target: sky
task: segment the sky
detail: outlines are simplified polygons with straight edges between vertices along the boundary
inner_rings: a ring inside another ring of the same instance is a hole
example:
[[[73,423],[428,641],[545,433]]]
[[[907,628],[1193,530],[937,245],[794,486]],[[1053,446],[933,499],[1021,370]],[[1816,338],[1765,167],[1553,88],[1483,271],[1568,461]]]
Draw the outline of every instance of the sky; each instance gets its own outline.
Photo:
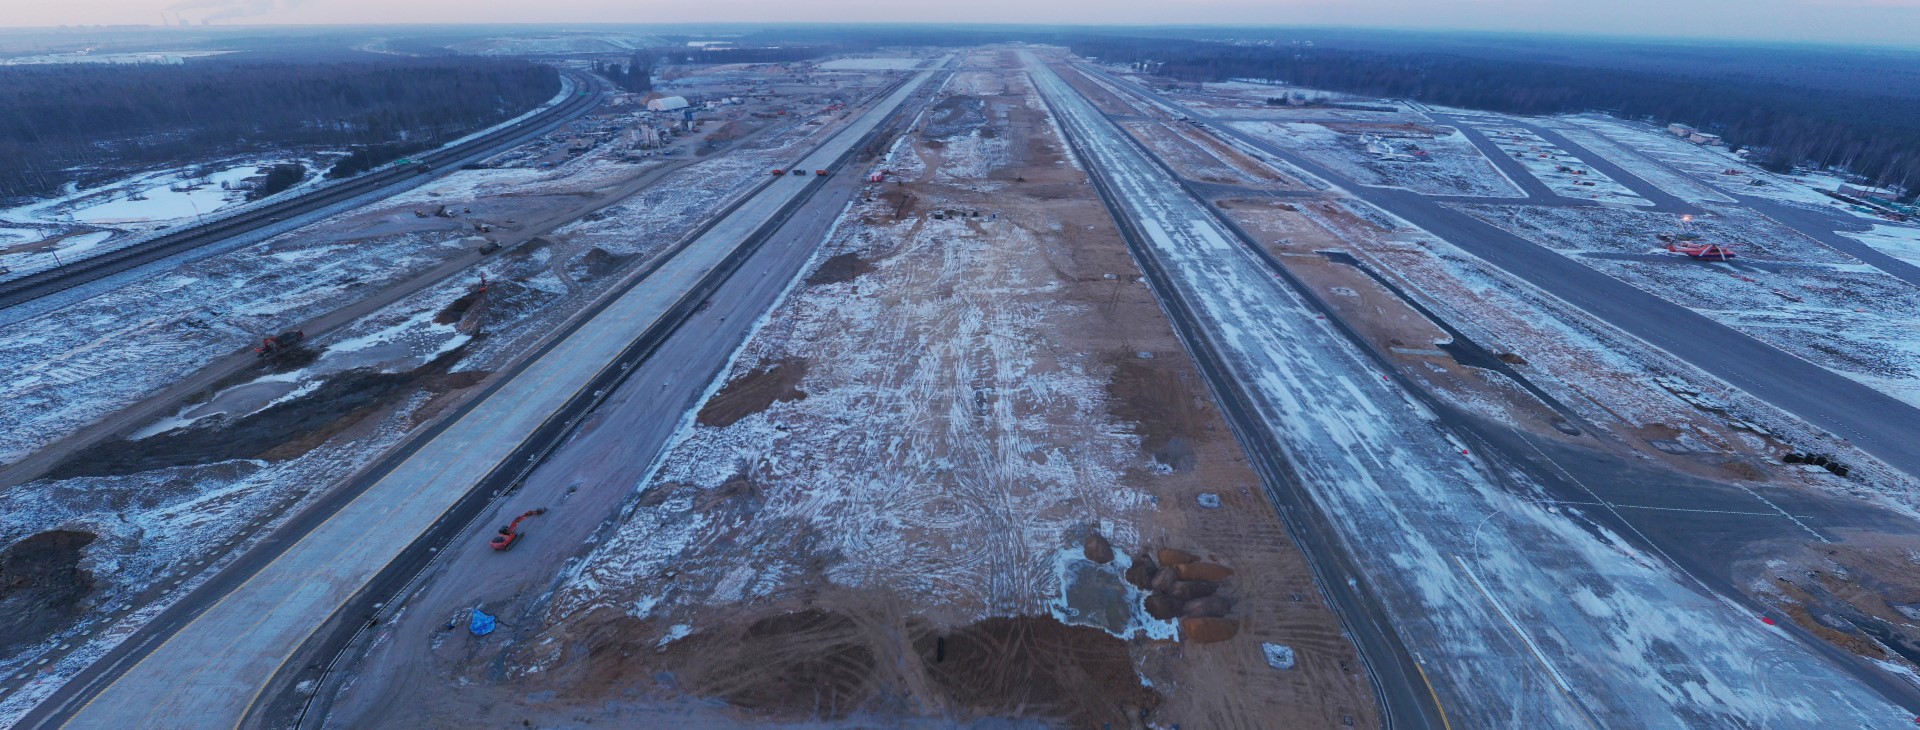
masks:
[[[1498,31],[1816,42],[1852,45],[1920,46],[1920,0],[1042,0],[502,0],[5,0],[0,26],[160,24],[163,19],[226,24],[539,23],[832,22],[983,22],[1067,24],[1227,24]]]

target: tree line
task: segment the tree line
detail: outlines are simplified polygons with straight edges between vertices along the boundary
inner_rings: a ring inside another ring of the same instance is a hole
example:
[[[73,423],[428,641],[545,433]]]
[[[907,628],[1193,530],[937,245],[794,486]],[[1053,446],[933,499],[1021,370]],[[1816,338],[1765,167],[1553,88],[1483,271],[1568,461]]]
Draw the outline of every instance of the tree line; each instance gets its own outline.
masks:
[[[367,56],[351,60],[301,63],[260,59],[202,59],[176,65],[86,64],[0,67],[0,199],[47,195],[74,181],[84,186],[143,167],[244,152],[320,147],[340,149],[424,148],[517,115],[551,98],[560,88],[554,69],[517,60]]]
[[[1781,173],[1799,167],[1845,170],[1877,184],[1915,192],[1920,184],[1920,99],[1860,92],[1670,74],[1429,53],[1393,53],[1293,46],[1253,46],[1201,41],[1112,37],[1083,39],[1070,44],[1074,53],[1110,62],[1152,64],[1156,74],[1183,81],[1221,81],[1233,78],[1259,78],[1312,88],[1509,113],[1535,115],[1603,110],[1621,117],[1683,123],[1722,136],[1731,146],[1752,148],[1759,164]]]
[[[606,78],[620,89],[630,92],[643,93],[652,91],[652,64],[648,62],[643,52],[634,52],[628,64],[594,62],[594,72]]]

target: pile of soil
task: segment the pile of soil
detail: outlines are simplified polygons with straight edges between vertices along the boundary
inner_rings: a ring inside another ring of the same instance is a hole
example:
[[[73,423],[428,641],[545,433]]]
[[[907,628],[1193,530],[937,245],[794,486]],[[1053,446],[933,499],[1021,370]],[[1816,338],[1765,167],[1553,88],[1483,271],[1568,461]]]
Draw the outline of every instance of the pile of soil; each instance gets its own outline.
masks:
[[[840,720],[862,715],[900,718],[940,711],[957,724],[990,717],[1042,722],[1068,727],[1133,727],[1162,703],[1161,695],[1141,683],[1125,641],[1093,627],[1065,625],[1050,617],[996,617],[943,633],[916,617],[846,613],[812,608],[764,617],[745,625],[700,632],[658,648],[658,633],[646,622],[622,615],[591,633],[584,662],[558,672],[584,671],[586,676],[562,682],[570,696],[586,699],[633,692],[638,683],[670,695],[715,699],[758,720]]]
[[[1227,583],[1234,571],[1224,566],[1200,561],[1197,556],[1182,550],[1163,548],[1150,557],[1144,550],[1132,557],[1132,563],[1125,575],[1126,580],[1141,589],[1152,591],[1144,600],[1143,608],[1150,616],[1162,620],[1178,620],[1182,635],[1187,642],[1198,644],[1214,643],[1230,639],[1238,633],[1239,622],[1229,617],[1234,602],[1221,592],[1231,587]]]
[[[600,277],[612,272],[628,259],[623,256],[617,256],[606,250],[597,246],[590,249],[578,258],[568,264],[568,274],[577,280],[586,280]]]
[[[738,121],[729,121],[720,125],[707,135],[705,139],[710,142],[723,142],[738,139],[745,134],[746,130]]]
[[[468,293],[456,299],[435,315],[434,322],[438,324],[453,324],[462,320],[475,303],[485,295],[484,291],[477,290]]]
[[[84,548],[97,538],[93,533],[71,530],[54,530],[33,535],[0,552],[0,657],[43,639],[83,612],[83,601],[95,586],[93,574],[79,567]]]
[[[798,389],[798,384],[807,372],[808,362],[803,358],[787,358],[775,362],[766,367],[746,374],[730,382],[711,398],[698,414],[697,420],[699,424],[712,427],[726,427],[750,415],[764,410],[776,402],[806,399],[806,393]]]
[[[819,285],[849,281],[874,270],[875,266],[853,253],[843,253],[827,259],[805,282],[809,285]]]
[[[352,424],[397,402],[420,387],[434,385],[463,356],[466,348],[461,346],[413,370],[401,373],[385,373],[369,369],[350,370],[334,375],[309,394],[229,422],[171,432],[136,440],[119,439],[100,442],[75,454],[48,472],[48,479],[65,479],[86,476],[117,476],[164,468],[204,464],[243,458],[286,459],[301,455]]]
[[[1116,419],[1133,424],[1142,441],[1142,449],[1158,462],[1178,471],[1189,471],[1195,466],[1195,451],[1192,444],[1209,415],[1192,389],[1173,368],[1157,359],[1142,359],[1135,353],[1109,355],[1107,362],[1113,369],[1106,388],[1109,399],[1109,410]]]
[[[1055,720],[1071,727],[1132,727],[1136,719],[1149,714],[1162,702],[1158,692],[1141,684],[1125,642],[1095,627],[1064,625],[1050,617],[993,617],[944,636],[925,635],[915,642],[929,676],[948,697],[966,707],[977,717],[1040,718]]]

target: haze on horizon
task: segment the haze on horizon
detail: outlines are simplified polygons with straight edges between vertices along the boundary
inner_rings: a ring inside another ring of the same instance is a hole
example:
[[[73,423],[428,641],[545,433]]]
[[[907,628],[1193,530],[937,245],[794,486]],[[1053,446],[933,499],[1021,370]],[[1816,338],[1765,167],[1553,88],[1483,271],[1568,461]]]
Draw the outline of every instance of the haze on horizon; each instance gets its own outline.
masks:
[[[770,23],[793,22],[906,23],[1014,23],[1018,24],[1324,26],[1410,30],[1473,31],[1802,42],[1853,45],[1920,46],[1920,0],[1615,0],[1600,3],[1559,0],[1067,0],[1038,5],[1020,0],[821,0],[714,0],[700,3],[618,0],[407,0],[399,4],[387,0],[77,0],[65,3],[20,4],[0,16],[0,27],[191,24],[236,25],[576,23]]]

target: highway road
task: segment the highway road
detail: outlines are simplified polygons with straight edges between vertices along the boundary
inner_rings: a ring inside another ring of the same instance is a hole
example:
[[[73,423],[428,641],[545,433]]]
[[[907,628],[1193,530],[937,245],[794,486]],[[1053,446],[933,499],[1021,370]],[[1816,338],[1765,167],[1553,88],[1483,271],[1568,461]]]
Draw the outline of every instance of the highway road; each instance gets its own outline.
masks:
[[[1344,188],[1360,199],[1379,207],[1491,263],[1615,327],[1652,344],[1687,364],[1687,370],[1711,375],[1847,440],[1907,474],[1920,475],[1920,440],[1914,437],[1920,409],[1765,343],[1732,328],[1581,264],[1577,261],[1425,197],[1402,189],[1364,186],[1266,140],[1228,125],[1211,124],[1210,129],[1235,138]],[[1205,122],[1209,118],[1128,81],[1094,69],[1087,69],[1113,85]],[[1614,173],[1644,186],[1638,179],[1616,168]]]
[[[1367,348],[1250,238],[1208,208],[1174,174],[1047,69],[1034,65],[1035,81],[1102,189],[1155,287],[1256,463],[1280,460],[1279,469],[1262,468],[1270,493],[1315,565],[1322,584],[1366,657],[1393,725],[1411,727],[1617,727],[1877,725],[1910,720],[1898,682],[1799,632],[1758,628],[1753,609],[1721,597],[1741,595],[1718,571],[1728,549],[1752,539],[1815,538],[1855,516],[1803,500],[1782,508],[1781,496],[1680,476],[1595,450],[1572,448],[1451,409],[1424,394]],[[1629,558],[1615,535],[1658,559]]]
[[[617,382],[738,266],[763,228],[782,219],[829,181],[811,177],[775,179],[726,215],[515,373],[401,455],[366,488],[303,535],[289,535],[285,550],[178,626],[124,656],[89,686],[38,712],[27,725],[83,727],[231,727],[245,720],[274,676],[302,645],[401,555],[424,547],[417,538],[447,524],[447,516],[463,503],[484,506],[492,495],[475,491],[475,485],[496,483],[503,474],[514,484],[545,457],[607,394],[601,386]],[[807,169],[836,167],[935,72],[917,74],[795,165]]]
[[[693,409],[760,318],[795,283],[842,213],[867,182],[850,169],[821,186],[801,211],[770,232],[757,252],[703,301],[698,309],[600,405],[568,442],[528,476],[523,487],[488,509],[487,515],[451,542],[445,558],[404,602],[405,616],[353,646],[353,660],[330,677],[304,725],[347,727],[407,727],[410,716],[389,709],[437,694],[446,680],[435,663],[433,649],[449,618],[479,606],[501,617],[509,631],[539,630],[562,564],[599,541],[600,531],[618,526],[612,518],[632,499],[676,431],[693,417]],[[551,511],[531,521],[533,534],[507,554],[495,553],[484,545],[496,526],[539,506]],[[328,705],[339,682],[351,679],[354,688],[337,704]],[[269,725],[298,710],[290,706],[272,709],[263,719]],[[312,672],[289,672],[282,685],[313,678]],[[917,104],[910,102],[898,115],[910,119]]]
[[[463,142],[411,157],[414,161],[428,166],[396,165],[323,186],[305,194],[245,210],[223,218],[65,264],[0,280],[0,310],[11,307],[160,261],[181,262],[202,249],[264,230],[289,230],[306,220],[315,219],[343,204],[358,205],[406,191],[440,175],[530,141],[596,109],[604,99],[604,85],[595,77],[563,71],[565,99],[536,115]]]

